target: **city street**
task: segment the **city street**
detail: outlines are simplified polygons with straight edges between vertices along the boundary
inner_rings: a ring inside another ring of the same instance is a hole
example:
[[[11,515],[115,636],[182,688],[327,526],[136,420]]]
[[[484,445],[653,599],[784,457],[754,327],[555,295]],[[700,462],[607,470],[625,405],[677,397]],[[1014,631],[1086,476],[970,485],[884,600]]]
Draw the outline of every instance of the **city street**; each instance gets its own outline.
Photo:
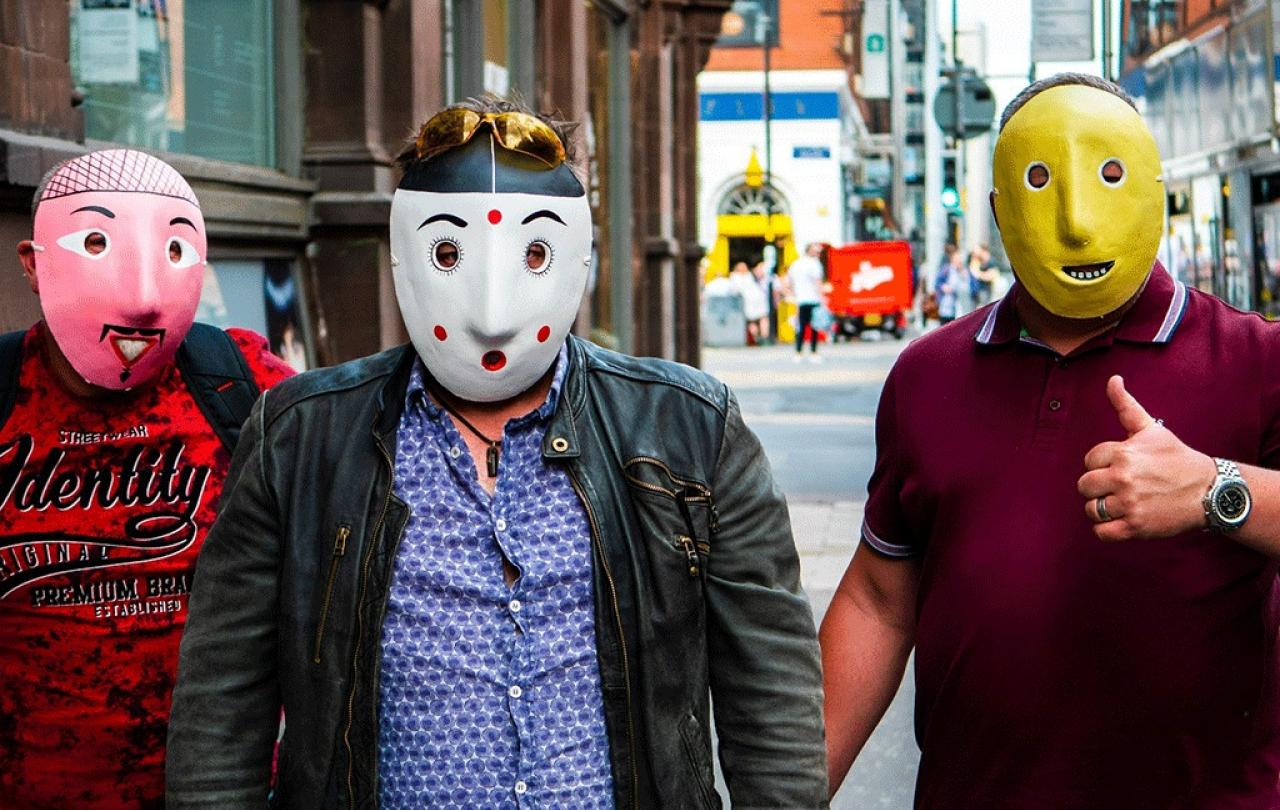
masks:
[[[874,462],[874,415],[883,381],[905,342],[890,339],[821,346],[822,364],[810,364],[807,349],[803,363],[796,364],[792,347],[704,349],[703,367],[735,389],[747,424],[761,437],[777,479],[787,495],[796,541],[801,554],[803,584],[813,603],[816,619],[819,623],[856,546],[867,482]],[[872,738],[832,805],[836,809],[869,808],[907,810],[911,807],[918,753],[911,727],[913,690],[909,674],[883,723]]]

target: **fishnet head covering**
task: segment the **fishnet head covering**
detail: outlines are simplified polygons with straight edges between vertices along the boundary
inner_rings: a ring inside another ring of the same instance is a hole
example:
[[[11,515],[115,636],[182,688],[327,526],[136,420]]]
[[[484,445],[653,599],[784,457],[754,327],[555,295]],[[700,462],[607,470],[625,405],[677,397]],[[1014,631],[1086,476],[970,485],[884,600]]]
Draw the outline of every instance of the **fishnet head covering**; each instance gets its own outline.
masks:
[[[33,208],[43,201],[84,192],[142,192],[183,199],[199,207],[195,194],[182,176],[164,161],[145,153],[129,149],[111,149],[89,153],[64,162],[55,167],[46,175],[36,193]]]

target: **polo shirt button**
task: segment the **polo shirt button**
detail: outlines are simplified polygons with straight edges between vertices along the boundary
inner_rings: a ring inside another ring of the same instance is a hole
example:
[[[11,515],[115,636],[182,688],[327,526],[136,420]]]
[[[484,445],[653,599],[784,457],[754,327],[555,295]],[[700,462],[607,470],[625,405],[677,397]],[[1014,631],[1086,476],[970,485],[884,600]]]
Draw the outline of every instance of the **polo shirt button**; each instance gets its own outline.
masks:
[[[499,518],[495,524],[497,531],[501,532],[506,531],[507,527],[507,522],[503,519]]]
[[[459,458],[461,454],[460,448],[454,446],[450,448],[449,453],[450,457],[455,460]]]
[[[1049,402],[1048,406],[1051,411],[1058,411],[1062,406],[1061,400],[1055,399]]]
[[[509,696],[514,699],[518,699],[522,696],[523,692],[519,685],[513,685],[509,687],[508,692]]]
[[[523,795],[527,792],[528,788],[527,784],[523,780],[515,782],[514,789],[515,793],[519,795]]]
[[[522,603],[518,600],[514,599],[509,602],[509,608],[512,613],[519,613],[522,607]]]

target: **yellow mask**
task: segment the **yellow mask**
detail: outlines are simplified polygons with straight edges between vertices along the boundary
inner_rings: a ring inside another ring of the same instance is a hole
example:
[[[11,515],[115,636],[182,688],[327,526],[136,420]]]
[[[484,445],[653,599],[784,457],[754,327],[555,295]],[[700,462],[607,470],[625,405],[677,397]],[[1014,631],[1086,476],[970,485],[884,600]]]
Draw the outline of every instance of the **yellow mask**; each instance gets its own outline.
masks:
[[[1153,266],[1162,232],[1165,198],[1159,154],[1152,134],[1136,110],[1110,92],[1081,85],[1061,85],[1037,94],[1011,117],[997,140],[993,158],[994,206],[1002,238],[1016,275],[1028,292],[1051,313],[1068,318],[1095,318],[1119,309],[1138,292]]]

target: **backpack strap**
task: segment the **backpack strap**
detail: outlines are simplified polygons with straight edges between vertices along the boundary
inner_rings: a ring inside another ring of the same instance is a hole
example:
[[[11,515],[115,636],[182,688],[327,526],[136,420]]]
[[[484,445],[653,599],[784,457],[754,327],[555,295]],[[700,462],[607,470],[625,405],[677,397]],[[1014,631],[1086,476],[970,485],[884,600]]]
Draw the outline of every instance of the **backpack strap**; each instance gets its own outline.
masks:
[[[0,428],[6,422],[14,406],[21,368],[22,348],[25,332],[21,331],[0,334]]]
[[[229,452],[233,452],[238,441],[242,425],[247,419],[260,391],[242,353],[232,337],[220,328],[194,322],[177,353],[177,363],[180,373],[209,424]]]

